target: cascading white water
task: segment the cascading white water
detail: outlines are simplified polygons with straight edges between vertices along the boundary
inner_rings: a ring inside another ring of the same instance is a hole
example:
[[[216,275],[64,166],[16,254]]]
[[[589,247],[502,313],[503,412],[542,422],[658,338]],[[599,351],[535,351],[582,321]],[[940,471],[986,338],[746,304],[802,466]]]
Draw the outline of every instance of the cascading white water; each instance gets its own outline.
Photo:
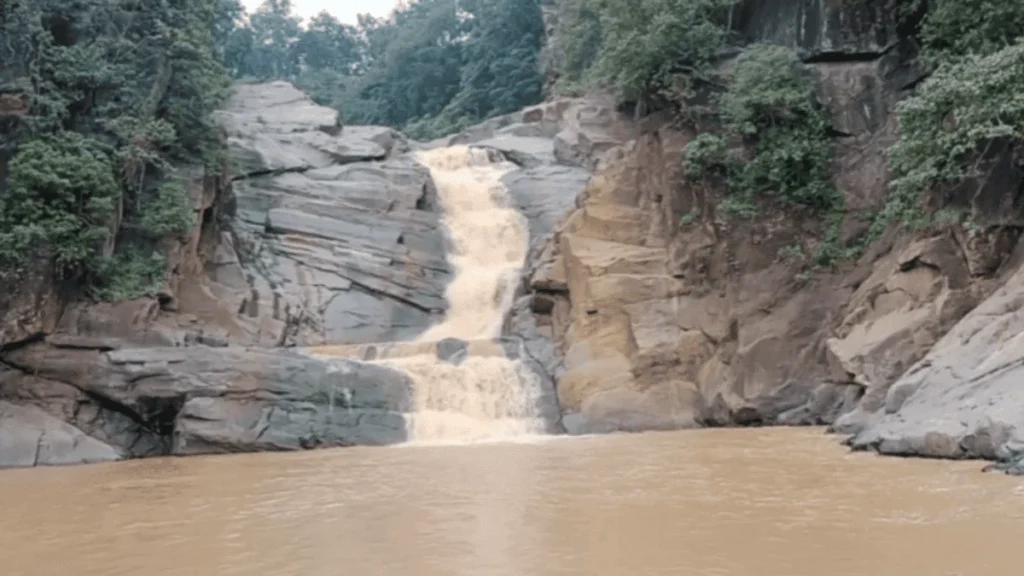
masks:
[[[487,150],[462,146],[457,146],[421,152],[416,159],[429,168],[444,214],[444,222],[453,249],[448,258],[456,274],[446,293],[449,309],[444,321],[428,330],[419,337],[419,341],[435,341],[450,337],[466,340],[490,339],[499,336],[505,314],[512,305],[515,283],[525,261],[528,249],[528,223],[518,211],[508,207],[507,191],[501,182],[501,176],[515,165],[502,161],[494,162]]]
[[[443,212],[451,248],[449,259],[455,273],[445,295],[450,307],[444,320],[419,336],[419,342],[435,342],[449,337],[467,341],[489,340],[500,336],[504,320],[512,305],[516,284],[529,249],[528,222],[519,212],[508,206],[508,193],[500,178],[515,165],[492,157],[485,149],[456,146],[418,153],[417,160],[430,170]],[[467,356],[457,366],[429,354],[380,361],[405,371],[414,382],[415,411],[407,416],[410,442],[460,442],[517,438],[542,433],[546,426],[539,403],[543,387],[537,375],[518,361],[500,356]]]

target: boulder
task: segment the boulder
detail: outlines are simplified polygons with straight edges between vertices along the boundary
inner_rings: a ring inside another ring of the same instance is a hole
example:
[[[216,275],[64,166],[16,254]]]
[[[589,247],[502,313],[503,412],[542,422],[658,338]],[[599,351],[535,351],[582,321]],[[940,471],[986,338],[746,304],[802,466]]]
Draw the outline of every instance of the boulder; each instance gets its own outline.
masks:
[[[1021,336],[1024,332],[1024,269],[1012,275],[1000,289],[968,314],[937,342],[925,356],[904,374],[889,388],[885,404],[853,424],[849,418],[840,421],[839,426],[855,433],[850,442],[855,448],[874,449],[885,454],[950,458],[981,458],[1005,461],[1013,470],[1024,454],[1024,415],[1019,408],[1024,405],[1024,389],[1019,384],[1024,374],[1024,350],[1021,346]]]

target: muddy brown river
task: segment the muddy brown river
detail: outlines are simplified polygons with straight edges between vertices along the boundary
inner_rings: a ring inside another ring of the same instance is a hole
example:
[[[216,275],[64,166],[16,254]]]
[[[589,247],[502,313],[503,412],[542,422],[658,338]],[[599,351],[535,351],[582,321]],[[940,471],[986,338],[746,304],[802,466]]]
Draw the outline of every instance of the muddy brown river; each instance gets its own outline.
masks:
[[[1,471],[0,562],[4,576],[221,575],[344,576],[381,575],[449,576],[650,575],[777,576],[1018,576],[1021,572],[1021,546],[1024,541],[1024,483],[1009,477],[979,473],[979,463],[889,459],[848,452],[820,430],[726,430],[530,440],[515,443],[425,447],[357,448],[317,452],[146,460],[84,467]]]

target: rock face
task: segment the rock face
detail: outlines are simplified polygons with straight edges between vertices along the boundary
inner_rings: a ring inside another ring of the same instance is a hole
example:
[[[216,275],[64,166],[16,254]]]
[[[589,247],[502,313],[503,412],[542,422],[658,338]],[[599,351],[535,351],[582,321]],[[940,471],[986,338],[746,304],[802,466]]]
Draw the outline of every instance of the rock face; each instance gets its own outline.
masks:
[[[241,295],[236,306],[248,316],[295,327],[281,343],[367,342],[410,339],[424,329],[445,309],[444,290],[450,277],[432,184],[426,171],[408,155],[404,136],[388,128],[347,126],[334,135],[335,111],[317,105],[288,83],[239,86],[220,117],[231,151],[243,168],[234,185],[235,207],[234,236],[220,244],[211,280]]]
[[[1020,343],[1024,328],[1024,270],[1017,270],[998,291],[973,310],[940,339],[924,358],[912,366],[873,404],[843,418],[836,424],[839,430],[856,433],[850,442],[854,447],[875,449],[884,454],[949,458],[982,458],[1013,462],[1024,459],[1024,388],[1020,387],[1024,357]]]
[[[682,152],[688,136],[670,129],[657,129],[608,155],[581,197],[579,207],[567,217],[531,271],[527,304],[534,318],[515,317],[524,333],[549,332],[561,357],[557,392],[571,432],[597,432],[772,423],[814,423],[829,420],[857,399],[858,389],[843,382],[827,383],[821,348],[836,305],[851,293],[835,278],[807,288],[796,287],[797,264],[778,260],[777,252],[801,236],[780,213],[755,225],[729,230],[712,218],[698,218],[694,224],[683,224],[679,215],[709,210],[713,203],[695,190],[680,189]]]
[[[568,429],[578,432],[757,424],[833,424],[838,431],[858,433],[852,443],[890,453],[998,458],[1007,462],[1019,457],[1011,415],[1014,398],[1005,382],[986,372],[1012,341],[1013,278],[1021,256],[1010,256],[1020,237],[1018,201],[1024,180],[1010,161],[1012,151],[992,155],[986,181],[970,182],[935,199],[939,204],[966,209],[982,229],[887,234],[858,260],[830,273],[801,274],[805,254],[812,254],[824,229],[810,216],[766,203],[753,223],[724,219],[715,214],[716,191],[687,183],[680,173],[683,147],[692,136],[652,121],[635,140],[607,152],[574,209],[540,249],[512,327],[558,378],[558,392]],[[923,75],[905,30],[919,14],[897,23],[886,3],[869,0],[841,3],[794,0],[753,0],[739,4],[731,21],[747,39],[797,47],[821,79],[821,98],[831,113],[836,140],[834,180],[850,213],[841,230],[842,239],[856,239],[867,227],[852,214],[882,206],[888,185],[886,151],[896,138],[895,104]],[[1005,283],[1000,293],[977,310],[998,307],[1004,319],[983,344],[972,340],[989,312],[969,312]]]
[[[0,465],[73,463],[163,454],[178,455],[306,448],[360,444],[388,444],[405,440],[403,413],[409,411],[409,383],[403,374],[381,366],[356,362],[326,363],[291,352],[240,348],[215,349],[210,347],[125,349],[113,351],[77,350],[38,346],[20,349],[5,356],[5,363],[12,368],[0,374],[0,429],[10,431],[0,435]]]
[[[0,298],[0,466],[66,464],[148,456],[386,444],[405,441],[412,394],[410,378],[373,360],[425,353],[457,366],[469,357],[497,355],[520,361],[543,381],[542,410],[552,430],[561,430],[550,368],[557,362],[544,335],[531,334],[548,361],[537,361],[518,336],[483,342],[446,341],[422,344],[409,342],[445,312],[444,291],[451,277],[440,213],[429,172],[415,161],[415,149],[428,145],[410,142],[390,128],[335,126],[336,112],[316,105],[288,83],[240,85],[219,117],[238,171],[229,179],[192,178],[197,225],[192,236],[169,247],[169,281],[158,298],[116,303],[63,302],[45,268],[27,280],[15,298]],[[522,167],[505,175],[513,203],[528,217],[532,243],[538,250],[576,199],[600,153],[630,137],[629,126],[604,103],[569,99],[489,121],[449,140],[493,149]],[[335,358],[310,357],[308,346],[335,345]]]
[[[805,264],[825,233],[821,218],[766,201],[753,221],[726,218],[716,212],[720,192],[683,179],[683,149],[692,136],[656,116],[636,125],[597,98],[559,100],[493,119],[435,143],[416,143],[385,127],[336,127],[336,115],[283,82],[241,86],[219,117],[239,169],[230,179],[195,180],[196,232],[170,249],[170,280],[158,298],[113,304],[65,303],[44,266],[26,277],[22,289],[0,297],[0,466],[93,462],[131,457],[394,443],[405,440],[413,387],[408,376],[373,361],[424,354],[456,366],[475,356],[503,356],[521,361],[542,378],[552,428],[581,433],[717,426],[826,424],[852,436],[851,445],[888,454],[999,459],[1003,469],[1024,473],[1018,334],[1024,329],[1024,249],[1020,241],[1024,175],[1007,149],[985,158],[987,178],[936,194],[936,203],[965,209],[980,228],[889,233],[853,262],[808,275]],[[888,186],[885,152],[896,137],[895,103],[922,78],[912,44],[883,1],[751,0],[739,4],[732,23],[748,39],[798,47],[821,78],[821,99],[831,112],[836,142],[834,181],[849,208],[841,238],[853,241],[866,230],[854,214],[881,206]],[[418,148],[465,144],[493,149],[521,167],[503,176],[511,201],[530,222],[531,255],[502,339],[491,341],[410,342],[445,312],[444,292],[451,276],[433,182],[413,156]],[[319,350],[348,360],[313,358],[304,347],[327,345]]]
[[[750,41],[765,42],[790,46],[803,52],[805,58],[812,60],[870,59],[890,49],[902,40],[899,30],[898,14],[891,0],[855,0],[847,2],[831,2],[819,0],[742,0],[736,7],[732,16],[733,27]]]

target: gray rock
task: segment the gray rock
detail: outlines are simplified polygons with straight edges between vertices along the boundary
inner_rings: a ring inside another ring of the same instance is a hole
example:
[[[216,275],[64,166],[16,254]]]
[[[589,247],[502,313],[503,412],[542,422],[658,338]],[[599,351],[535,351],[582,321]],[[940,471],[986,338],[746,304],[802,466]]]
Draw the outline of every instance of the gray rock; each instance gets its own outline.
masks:
[[[0,467],[73,464],[112,461],[120,459],[123,455],[113,447],[86,435],[75,427],[52,416],[37,407],[16,405],[0,400]]]
[[[1024,387],[1019,386],[1024,374],[1024,349],[1019,345],[1020,334],[1024,333],[1024,269],[1008,279],[1003,287],[967,315],[934,346],[926,356],[903,375],[890,389],[884,407],[872,414],[852,414],[836,424],[840,431],[848,430],[855,433],[849,444],[856,448],[876,450],[884,454],[953,458],[969,457],[1015,462],[1024,454]]]
[[[406,436],[403,414],[410,409],[411,383],[405,375],[387,367],[353,361],[326,362],[288,351],[233,348],[138,348],[106,352],[56,349],[41,344],[10,353],[6,360],[33,379],[23,390],[54,390],[75,405],[60,418],[28,405],[33,399],[26,394],[17,395],[4,385],[3,393],[27,404],[8,409],[7,418],[18,418],[17,435],[9,435],[0,444],[0,460],[20,465],[93,461],[102,453],[106,460],[128,455],[217,453],[299,449],[362,444],[380,445],[401,442]],[[25,447],[36,430],[62,440],[36,460]],[[89,437],[66,421],[85,422],[92,436],[111,438],[110,444]],[[52,397],[36,399],[55,410],[58,405]],[[119,414],[123,421],[113,421],[110,414]],[[110,449],[106,452],[99,451],[98,444]]]
[[[468,344],[466,341],[454,338],[445,338],[437,343],[436,354],[438,359],[447,362],[457,365],[461,364],[465,357]]]
[[[577,196],[583,190],[590,175],[589,171],[576,167],[549,165],[542,165],[510,172],[501,179],[508,190],[515,207],[526,217],[529,223],[531,246],[534,250],[541,246],[554,231],[557,224],[574,208]]]
[[[854,409],[863,393],[863,388],[857,385],[847,384],[834,384],[824,383],[814,389],[806,404],[781,413],[776,420],[778,424],[786,426],[806,426],[831,425],[841,416]]]
[[[897,15],[887,0],[855,0],[837,3],[825,3],[814,0],[743,0],[734,11],[732,21],[736,30],[752,41],[786,45],[802,51],[810,58],[831,58],[878,56],[899,40],[897,29]]]
[[[427,170],[407,155],[404,137],[388,127],[345,126],[341,131],[321,129],[335,124],[336,111],[320,106],[288,83],[236,85],[235,94],[217,118],[228,134],[230,148],[243,162],[243,177],[234,183],[235,208],[234,237],[222,237],[212,279],[236,295],[232,307],[260,324],[284,323],[292,329],[277,342],[287,344],[351,343],[411,339],[429,325],[446,306],[444,291],[450,276],[434,193]]]

